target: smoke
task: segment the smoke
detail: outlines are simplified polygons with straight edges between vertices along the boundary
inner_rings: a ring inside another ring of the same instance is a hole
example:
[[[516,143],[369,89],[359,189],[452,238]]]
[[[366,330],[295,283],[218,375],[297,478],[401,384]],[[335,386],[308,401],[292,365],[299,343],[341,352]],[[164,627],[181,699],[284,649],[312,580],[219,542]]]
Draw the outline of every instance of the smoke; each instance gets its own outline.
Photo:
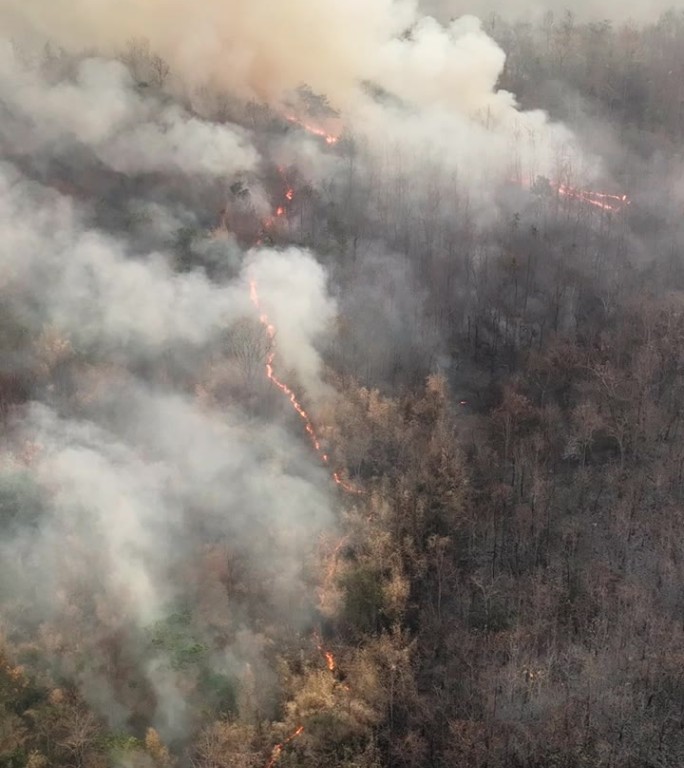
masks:
[[[421,0],[421,6],[426,13],[434,15],[443,20],[471,13],[483,18],[493,13],[512,19],[529,20],[538,18],[549,12],[561,15],[570,12],[579,19],[600,21],[607,20],[618,22],[631,21],[646,22],[655,20],[664,12],[673,8],[679,10],[684,9],[684,4],[679,0],[624,0],[620,3],[598,4],[589,0],[575,0],[571,3],[566,0],[509,0],[504,6],[494,0]]]
[[[187,700],[187,677],[220,670],[226,679],[200,696],[226,695],[245,663],[269,666],[259,653],[249,658],[244,637],[302,626],[310,618],[303,573],[321,529],[333,523],[328,477],[287,420],[291,416],[263,376],[271,349],[248,293],[256,282],[261,310],[274,325],[278,370],[317,406],[327,395],[321,357],[339,307],[329,293],[327,272],[309,249],[256,247],[233,221],[263,218],[268,188],[282,185],[283,174],[267,173],[272,163],[289,165],[321,195],[309,205],[346,202],[330,215],[329,249],[353,250],[334,233],[335,215],[346,225],[366,203],[352,249],[386,229],[393,237],[359,257],[349,295],[339,302],[354,319],[346,331],[355,361],[374,384],[413,364],[418,381],[441,347],[412,258],[437,241],[449,257],[458,233],[450,224],[457,201],[494,201],[495,183],[580,170],[584,157],[567,128],[519,108],[513,95],[497,89],[505,55],[473,16],[446,25],[422,16],[412,0],[206,1],[200,14],[188,0],[49,0],[9,0],[0,7],[0,24],[15,40],[54,41],[77,53],[63,72],[21,57],[15,44],[0,43],[0,214],[4,335],[0,339],[4,370],[30,381],[3,437],[5,465],[0,480],[12,526],[1,545],[3,588],[34,607],[23,616],[9,616],[53,650],[56,665],[115,726],[130,724],[141,713],[170,737],[186,734],[199,707]],[[208,85],[239,100],[266,102],[283,128],[261,136],[227,120],[213,121],[190,112],[191,93]],[[114,56],[138,37],[171,63],[174,79],[168,87],[145,89]],[[342,132],[335,160],[293,126],[301,109],[308,116],[318,106],[315,119]],[[268,224],[303,238],[305,216]],[[139,689],[117,684],[117,664],[129,664]],[[208,235],[222,212],[227,236]],[[74,194],[64,194],[64,176],[80,184]],[[423,215],[420,228],[406,214],[410,210]]]
[[[39,447],[30,465],[31,481],[42,497],[42,510],[32,526],[25,520],[10,540],[2,542],[3,582],[30,603],[33,620],[74,621],[88,639],[80,642],[82,689],[103,714],[124,713],[131,702],[113,692],[102,702],[110,676],[97,666],[104,650],[96,644],[110,632],[129,626],[145,629],[164,619],[171,606],[188,597],[184,561],[198,555],[205,540],[230,540],[232,550],[245,560],[248,578],[272,583],[272,591],[262,608],[274,620],[305,622],[306,614],[292,600],[301,589],[301,560],[322,527],[330,524],[324,477],[308,469],[305,454],[275,427],[246,423],[239,413],[202,413],[193,402],[175,395],[153,392],[132,381],[115,394],[109,391],[89,414],[89,421],[61,415],[46,406],[35,404],[25,413],[14,435],[17,446],[29,442]],[[185,731],[170,713],[183,710],[182,676],[165,654],[138,647],[139,677],[151,687],[158,702],[152,720],[170,737]],[[224,623],[244,609],[238,602],[213,605],[224,613]],[[76,649],[70,649],[54,663],[67,669]],[[205,642],[216,633],[209,625],[195,630]],[[85,605],[95,601],[94,613],[72,602],[80,592]],[[2,473],[3,489],[15,473]],[[287,451],[287,468],[278,466]]]
[[[322,267],[308,254],[294,248],[277,254],[255,250],[246,261],[246,275],[257,284],[260,305],[277,330],[277,344],[279,352],[292,368],[301,382],[312,395],[320,394],[321,359],[312,345],[303,342],[320,338],[329,330],[335,315],[335,306],[326,295],[326,275]],[[297,300],[293,303],[292,296],[297,296]]]
[[[153,49],[172,62],[185,76],[200,81],[216,78],[230,91],[244,96],[270,100],[275,99],[307,82],[317,91],[339,100],[349,96],[363,77],[368,77],[373,58],[382,44],[404,30],[415,19],[415,4],[410,1],[376,0],[372,2],[330,0],[324,3],[297,0],[285,6],[265,0],[250,2],[212,0],[204,3],[199,15],[188,0],[167,0],[161,5],[155,2],[100,2],[96,10],[87,2],[46,2],[34,0],[27,3],[11,2],[5,5],[0,17],[9,29],[51,36],[69,47],[119,48],[132,38],[149,38]]]
[[[112,51],[121,50],[130,39],[148,38],[153,49],[169,60],[181,79],[197,87],[212,83],[241,98],[265,101],[278,108],[290,102],[295,91],[305,83],[315,93],[325,95],[347,129],[375,146],[398,141],[406,155],[436,147],[452,165],[467,164],[475,157],[484,164],[488,182],[492,171],[503,177],[510,172],[511,147],[518,148],[518,164],[533,165],[532,172],[551,175],[559,152],[579,156],[568,131],[549,122],[543,113],[519,111],[513,96],[496,88],[505,60],[504,52],[483,31],[478,20],[468,16],[444,26],[430,17],[422,17],[416,3],[409,0],[328,1],[297,0],[284,6],[265,0],[251,2],[211,0],[203,4],[202,14],[197,14],[189,0],[168,0],[162,4],[147,2],[124,4],[103,0],[95,13],[88,2],[11,1],[0,13],[0,19],[19,36],[30,31],[76,49],[94,45]],[[377,97],[378,92],[390,96],[394,108],[388,108],[388,101]]]
[[[1,122],[0,141],[23,154],[49,149],[54,152],[56,144],[85,144],[106,166],[123,173],[139,173],[176,170],[181,173],[220,177],[254,169],[259,158],[245,131],[235,126],[211,124],[189,115],[176,105],[165,105],[136,91],[130,74],[121,63],[92,58],[79,62],[72,82],[61,80],[53,84],[46,81],[36,69],[22,64],[7,41],[0,43],[0,100],[13,119]]]
[[[231,399],[197,397],[186,371],[192,367],[196,375],[219,360],[240,366],[227,340],[235,323],[259,324],[249,297],[249,280],[258,279],[266,307],[278,324],[278,363],[313,390],[320,386],[320,361],[315,345],[325,338],[336,305],[327,295],[326,274],[308,251],[255,249],[220,280],[211,280],[201,269],[178,272],[168,251],[138,252],[125,232],[104,231],[95,225],[87,206],[25,177],[17,164],[0,164],[0,228],[3,232],[0,254],[5,268],[0,287],[3,309],[3,373],[18,374],[31,383],[27,404],[16,410],[3,440],[2,510],[9,524],[2,542],[4,619],[30,634],[44,634],[59,673],[78,682],[84,696],[118,728],[144,707],[148,718],[169,738],[185,734],[200,708],[188,703],[185,678],[189,674],[176,658],[184,641],[190,648],[210,649],[222,622],[223,652],[201,651],[201,664],[237,680],[246,658],[231,647],[230,635],[254,623],[248,598],[227,605],[217,575],[201,584],[187,576],[190,563],[202,558],[208,542],[230,542],[229,555],[241,561],[239,579],[270,586],[260,597],[259,620],[280,621],[283,626],[302,625],[311,609],[302,598],[302,563],[312,553],[318,531],[331,524],[328,476],[312,461],[306,440],[298,440],[287,423],[280,425]],[[32,104],[29,92],[7,103],[15,116],[30,113],[45,152],[67,134],[87,142],[104,158],[118,135],[108,127],[118,111],[107,98],[103,99],[103,115],[74,116],[51,102],[42,82],[32,79],[42,96]],[[162,171],[176,175],[179,157],[193,145],[175,135],[163,151],[151,121],[147,130],[130,132]],[[77,67],[84,80],[67,94],[80,99],[89,74],[110,75],[114,94],[129,93],[119,65],[90,59]],[[204,604],[206,620],[189,622],[184,632],[164,645],[168,613],[189,600]],[[126,672],[143,688],[122,690],[108,666],[106,646],[116,636],[136,670]],[[167,231],[174,221],[174,214],[152,201],[152,208]],[[15,616],[10,609],[16,599],[32,607]],[[2,138],[11,146],[20,136],[5,133]],[[83,640],[68,643],[75,630]]]
[[[370,385],[380,386],[384,383],[401,380],[421,382],[424,371],[430,370],[439,342],[438,334],[427,318],[426,306],[428,298],[416,277],[407,258],[396,254],[392,256],[385,254],[377,245],[358,255],[353,282],[348,285],[342,300],[342,312],[345,322],[341,332],[349,358],[344,361],[343,367],[355,371]],[[372,335],[367,334],[369,327],[373,329]]]
[[[542,111],[520,111],[513,94],[495,88],[505,62],[503,51],[484,32],[479,21],[473,17],[463,17],[444,27],[431,18],[422,19],[413,28],[410,37],[393,41],[383,48],[377,80],[383,89],[399,98],[399,103],[362,102],[351,124],[364,126],[360,130],[367,140],[373,163],[383,157],[386,146],[393,148],[385,171],[391,179],[393,169],[402,166],[408,176],[418,180],[424,177],[421,166],[433,164],[460,175],[458,188],[471,194],[478,203],[488,202],[493,188],[506,179],[534,179],[539,174],[555,178],[565,167],[586,168],[587,164],[570,131],[561,125],[552,123]]]
[[[81,349],[110,348],[158,350],[183,341],[198,344],[249,307],[239,286],[216,287],[199,272],[179,277],[173,273],[167,256],[153,253],[143,260],[130,259],[124,243],[102,232],[85,228],[71,201],[27,181],[10,169],[0,174],[0,217],[5,235],[1,248],[8,271],[5,281],[6,299],[35,331],[45,325],[56,325]]]

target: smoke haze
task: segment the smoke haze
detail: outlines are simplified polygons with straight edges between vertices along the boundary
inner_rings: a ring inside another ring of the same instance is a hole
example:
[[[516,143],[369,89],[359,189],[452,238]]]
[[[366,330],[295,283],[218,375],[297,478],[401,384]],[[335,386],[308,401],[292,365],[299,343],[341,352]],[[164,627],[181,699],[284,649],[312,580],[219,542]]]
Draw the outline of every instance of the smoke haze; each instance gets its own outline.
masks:
[[[527,21],[540,18],[546,13],[551,12],[561,16],[569,11],[581,20],[609,20],[617,22],[633,21],[640,22],[652,22],[669,9],[684,10],[684,4],[678,0],[624,0],[618,3],[600,4],[586,0],[576,0],[572,3],[552,0],[510,0],[503,5],[491,0],[422,0],[421,5],[425,12],[434,15],[442,20],[472,13],[484,19],[493,12],[509,19],[517,19]]]
[[[278,656],[277,639],[291,651],[318,620],[314,583],[321,535],[335,531],[345,513],[372,524],[374,495],[353,491],[342,504],[331,479],[380,476],[379,444],[396,439],[388,465],[395,471],[417,447],[392,433],[403,418],[413,431],[436,416],[443,405],[437,373],[457,365],[457,343],[471,341],[471,319],[487,315],[472,333],[492,376],[507,366],[529,332],[529,349],[553,333],[579,326],[580,304],[591,290],[559,288],[569,257],[616,293],[621,271],[610,260],[623,248],[648,252],[639,235],[623,231],[618,215],[630,202],[613,187],[611,170],[620,147],[610,130],[588,147],[569,126],[540,109],[523,109],[514,93],[501,88],[507,56],[476,17],[487,5],[416,0],[7,0],[0,7],[0,385],[14,388],[15,400],[2,409],[0,504],[9,526],[0,541],[0,629],[14,626],[23,643],[35,637],[47,659],[43,673],[74,684],[91,707],[115,729],[141,731],[141,722],[182,743],[201,726],[205,705],[236,713],[252,725],[286,717],[279,703],[279,685],[295,687]],[[383,404],[378,388],[395,393],[422,385],[432,375],[428,397],[420,406]],[[344,411],[362,436],[354,443],[332,414],[352,380],[361,382]],[[439,453],[439,473],[448,474],[456,462],[451,452],[434,447],[451,429],[442,421],[423,458]],[[363,572],[362,612],[392,591]],[[404,593],[401,568],[393,561],[377,571],[390,573],[399,604]],[[576,192],[598,178],[612,184],[608,193]],[[407,562],[422,536],[401,532]],[[486,309],[491,295],[509,307],[511,319]],[[145,60],[156,77],[140,77],[131,49]],[[537,284],[531,277],[535,260],[553,264]],[[498,334],[507,334],[505,363],[496,363]],[[433,513],[422,497],[413,505],[416,519]],[[390,625],[396,615],[375,611],[374,622]],[[540,6],[508,5],[507,13],[536,11]],[[622,5],[624,15],[646,11],[644,4]],[[370,428],[353,408],[368,405]]]
[[[270,2],[204,2],[201,16],[193,12],[191,4],[177,0],[160,4],[137,3],[127,11],[115,2],[100,2],[96,15],[86,6],[58,3],[48,5],[34,0],[27,3],[12,3],[1,12],[0,18],[19,35],[48,36],[77,51],[91,44],[121,51],[131,39],[149,38],[152,48],[167,58],[186,83],[197,86],[213,83],[241,97],[265,100],[275,106],[287,103],[302,84],[325,96],[339,113],[346,128],[378,146],[397,143],[408,156],[439,143],[438,152],[456,164],[474,158],[487,165],[477,173],[489,182],[492,169],[500,176],[510,172],[510,156],[517,154],[525,174],[553,173],[563,156],[579,167],[580,154],[568,130],[550,123],[542,112],[525,113],[517,109],[514,95],[496,89],[506,56],[496,43],[484,33],[476,17],[464,17],[444,25],[422,15],[410,0],[317,3],[299,0],[282,9]],[[201,126],[186,124],[173,128],[187,150],[176,162],[188,164],[191,158],[220,172],[221,166],[212,155],[222,148],[214,139],[209,157]],[[140,129],[126,141],[122,136],[112,153],[122,165],[140,140]],[[367,84],[391,96],[394,108],[368,96]],[[121,89],[120,74],[107,70],[107,87]],[[122,111],[121,99],[114,99],[106,109]],[[241,143],[239,135],[225,136],[233,145]],[[99,76],[91,69],[84,86]],[[145,163],[167,150],[160,146]],[[204,150],[192,152],[195,137]],[[172,122],[178,116],[168,113],[160,118]],[[123,140],[127,151],[119,152]]]
[[[5,503],[15,508],[16,524],[2,542],[3,583],[33,605],[16,623],[33,630],[49,621],[58,638],[61,622],[71,616],[92,630],[80,649],[54,647],[53,663],[77,683],[88,701],[115,726],[122,726],[140,703],[112,685],[107,672],[98,665],[98,643],[110,632],[126,632],[132,653],[144,660],[137,674],[155,702],[153,722],[167,737],[179,737],[190,725],[181,679],[161,651],[151,652],[140,635],[189,597],[181,575],[207,541],[228,539],[244,561],[245,578],[265,579],[272,586],[263,610],[289,624],[306,623],[310,610],[300,599],[302,563],[332,518],[326,475],[311,462],[305,441],[290,443],[289,426],[225,403],[219,409],[210,388],[246,382],[254,394],[263,378],[263,341],[253,330],[240,347],[232,328],[258,328],[258,317],[249,297],[249,280],[259,279],[265,307],[278,323],[279,362],[313,392],[320,387],[320,359],[314,343],[324,339],[335,312],[324,273],[311,254],[301,250],[255,249],[243,260],[234,239],[205,235],[195,247],[219,249],[231,275],[217,282],[198,269],[178,273],[168,250],[142,251],[134,232],[114,226],[101,228],[89,198],[80,202],[54,188],[63,186],[54,162],[69,157],[70,176],[96,188],[107,173],[141,179],[152,173],[186,177],[191,187],[219,177],[229,184],[242,172],[254,170],[260,158],[243,129],[206,122],[136,92],[129,74],[121,63],[94,58],[78,60],[72,77],[52,82],[35,67],[19,61],[9,43],[2,43],[0,89],[5,115],[0,132],[5,159],[0,166],[0,211],[4,337],[3,376],[34,378],[32,402],[18,412],[3,440]],[[129,216],[144,214],[154,242],[172,241],[183,222],[197,221],[184,202],[176,210],[137,191]],[[239,677],[246,661],[259,661],[231,645],[207,662],[215,671]],[[192,365],[205,365],[206,384],[193,387],[187,376]],[[205,610],[232,613],[241,625],[241,606],[219,604]],[[13,329],[36,340],[17,353]],[[218,629],[207,623],[193,630],[206,642]],[[75,592],[85,596],[80,607],[70,603]],[[217,359],[228,361],[216,379]],[[117,196],[118,182],[104,194]]]

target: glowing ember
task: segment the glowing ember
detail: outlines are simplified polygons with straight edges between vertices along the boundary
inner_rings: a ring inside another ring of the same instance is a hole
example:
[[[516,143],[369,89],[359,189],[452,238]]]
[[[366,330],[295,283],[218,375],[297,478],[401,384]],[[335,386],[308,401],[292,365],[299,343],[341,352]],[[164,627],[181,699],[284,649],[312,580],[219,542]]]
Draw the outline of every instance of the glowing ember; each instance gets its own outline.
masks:
[[[281,217],[285,215],[285,210],[283,206],[279,206],[276,210],[276,215],[277,217]]]
[[[259,318],[272,344],[267,358],[265,367],[267,378],[286,396],[294,410],[303,422],[307,433],[316,452],[324,465],[329,465],[329,456],[323,449],[310,417],[297,398],[296,393],[277,377],[274,371],[275,343],[276,329],[267,316],[261,309],[260,301],[255,281],[250,281],[250,297],[259,313]],[[332,477],[335,483],[347,493],[361,494],[361,491],[346,483],[340,476],[338,472],[334,470]]]
[[[276,745],[273,749],[271,757],[265,768],[273,768],[278,761],[282,753],[284,748],[302,734],[304,730],[304,726],[299,726],[289,737],[282,742]]]

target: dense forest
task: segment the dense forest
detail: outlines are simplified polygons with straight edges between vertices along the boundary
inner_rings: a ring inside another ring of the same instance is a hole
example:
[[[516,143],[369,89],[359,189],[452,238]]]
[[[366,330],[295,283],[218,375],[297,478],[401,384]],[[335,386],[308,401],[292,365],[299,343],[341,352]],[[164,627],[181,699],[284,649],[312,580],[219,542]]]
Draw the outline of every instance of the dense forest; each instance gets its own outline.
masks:
[[[442,25],[385,3],[401,21],[369,65],[355,65],[353,88],[335,73],[354,69],[333,35],[332,3],[320,3],[325,44],[290,45],[285,17],[265,31],[231,1],[235,22],[252,43],[209,70],[211,16],[181,57],[167,39],[170,21],[141,14],[140,28],[66,12],[62,3],[8,3],[0,56],[0,768],[678,768],[684,762],[684,12],[670,11],[653,23],[583,21],[564,11],[525,23],[494,15]],[[291,78],[282,59],[258,58],[268,34],[283,37],[271,47],[293,61]],[[371,39],[362,33],[347,43],[365,53]]]

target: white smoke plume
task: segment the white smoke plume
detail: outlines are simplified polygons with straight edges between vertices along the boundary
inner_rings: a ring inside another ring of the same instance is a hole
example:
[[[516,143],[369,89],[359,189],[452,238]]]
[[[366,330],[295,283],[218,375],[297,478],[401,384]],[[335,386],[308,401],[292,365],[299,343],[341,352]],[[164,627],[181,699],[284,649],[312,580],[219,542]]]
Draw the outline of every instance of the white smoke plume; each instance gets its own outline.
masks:
[[[248,279],[256,279],[266,310],[278,327],[278,347],[285,364],[294,368],[304,384],[314,386],[319,377],[319,357],[311,343],[326,331],[336,311],[327,294],[325,274],[312,255],[294,248],[282,252],[259,248],[245,263],[245,277],[223,286],[209,281],[202,272],[174,273],[168,257],[162,253],[147,254],[145,258],[131,258],[126,243],[104,233],[88,228],[71,200],[24,179],[10,166],[0,167],[0,218],[4,234],[0,250],[5,269],[3,292],[11,305],[22,306],[24,318],[29,310],[34,330],[46,325],[59,327],[79,347],[129,348],[156,351],[181,343],[201,344],[239,318],[256,314],[249,298]]]
[[[568,131],[549,122],[544,114],[520,112],[512,95],[496,89],[505,58],[499,46],[482,31],[479,21],[469,16],[444,26],[431,17],[424,17],[413,0],[325,0],[295,0],[284,6],[271,0],[208,0],[199,15],[189,0],[124,3],[102,0],[95,11],[86,1],[11,0],[0,13],[0,21],[18,34],[39,34],[76,49],[94,45],[112,51],[121,50],[129,39],[149,38],[152,49],[164,56],[185,81],[197,85],[212,83],[243,99],[257,99],[281,108],[302,84],[327,97],[347,129],[377,145],[397,143],[406,156],[432,147],[453,164],[466,163],[464,177],[471,173],[474,156],[500,176],[509,172],[511,152],[517,148],[523,163],[534,162],[534,173],[552,174],[560,152],[577,154]],[[367,88],[388,95],[397,108],[385,110]]]
[[[91,148],[98,158],[112,169],[125,173],[139,173],[174,170],[184,174],[200,174],[211,177],[225,177],[243,171],[253,170],[258,161],[258,155],[244,130],[234,126],[211,124],[189,115],[176,105],[164,105],[136,91],[130,74],[121,63],[94,58],[84,60],[78,65],[74,80],[49,83],[37,69],[21,62],[11,44],[4,40],[0,44],[0,100],[12,115],[14,121],[3,121],[0,131],[0,139],[14,151],[30,152],[70,142],[76,142]]]
[[[180,342],[201,343],[223,325],[249,310],[248,297],[239,286],[216,287],[199,272],[176,276],[164,254],[151,254],[145,259],[130,259],[124,243],[102,232],[86,228],[71,200],[25,180],[11,167],[0,168],[0,218],[4,235],[0,250],[6,269],[3,292],[11,305],[23,306],[22,315],[32,314],[31,323],[35,329],[44,324],[58,326],[78,347],[107,346],[158,349]]]
[[[245,266],[247,278],[257,286],[260,305],[277,330],[276,341],[279,355],[294,371],[298,378],[312,395],[321,393],[321,360],[314,347],[306,341],[323,338],[330,329],[337,309],[326,293],[326,274],[322,267],[308,254],[297,249],[291,248],[277,253],[260,250],[254,251],[248,258]]]
[[[93,629],[79,646],[54,649],[60,668],[77,680],[84,695],[115,726],[122,726],[135,702],[113,687],[106,671],[97,667],[99,639],[128,626],[133,639],[166,616],[172,603],[186,596],[185,568],[209,541],[228,541],[256,582],[270,584],[262,609],[283,622],[305,623],[308,615],[300,582],[302,564],[332,516],[327,474],[312,460],[309,444],[288,426],[279,427],[241,409],[237,401],[208,404],[168,371],[171,360],[198,360],[201,377],[202,363],[215,357],[230,358],[226,337],[234,323],[248,321],[259,327],[257,311],[249,299],[249,280],[263,281],[264,304],[278,324],[278,361],[314,391],[321,366],[317,349],[336,310],[328,294],[325,274],[311,254],[294,248],[281,252],[266,247],[253,252],[232,277],[213,282],[200,270],[176,272],[168,252],[134,253],[126,236],[100,230],[74,200],[26,178],[15,165],[0,163],[0,258],[5,268],[0,287],[5,331],[1,341],[13,352],[22,337],[24,358],[3,357],[3,366],[35,378],[30,402],[17,409],[2,443],[1,494],[13,516],[0,544],[4,586],[33,607],[18,622],[66,622],[77,619]],[[160,651],[140,672],[155,702],[152,720],[169,738],[181,735],[188,726],[180,676]],[[219,603],[205,609],[212,621],[239,622],[242,606]],[[206,601],[217,592],[208,588],[197,601]],[[27,497],[38,499],[31,517]],[[69,660],[80,653],[87,666]],[[74,594],[82,594],[82,605],[74,604]],[[8,337],[10,327],[18,334],[14,342]]]
[[[257,578],[272,583],[272,596],[263,608],[285,621],[306,621],[306,613],[298,614],[291,598],[303,589],[300,582],[301,559],[316,540],[317,532],[331,524],[324,473],[307,476],[305,446],[299,447],[276,428],[246,423],[238,413],[202,413],[194,403],[177,396],[150,392],[133,383],[117,392],[107,392],[87,421],[59,416],[53,409],[32,405],[18,426],[13,439],[38,446],[30,466],[31,486],[37,488],[43,500],[39,518],[0,544],[4,585],[31,602],[30,614],[35,618],[54,616],[60,622],[82,611],[78,624],[91,623],[92,638],[82,644],[82,652],[97,659],[96,639],[104,626],[114,629],[129,625],[143,629],[164,618],[168,606],[184,596],[183,561],[201,551],[203,537],[229,541]],[[183,696],[162,656],[145,673],[159,700],[154,720],[169,736],[184,731],[167,713],[182,708]],[[84,690],[108,717],[127,704],[113,695],[106,698],[107,676],[95,670],[83,678]],[[100,606],[93,618],[73,604],[74,596],[85,589],[88,600]],[[227,620],[241,607],[222,600],[211,607]],[[16,474],[9,471],[0,474],[3,490]],[[280,462],[287,450],[287,468]]]

